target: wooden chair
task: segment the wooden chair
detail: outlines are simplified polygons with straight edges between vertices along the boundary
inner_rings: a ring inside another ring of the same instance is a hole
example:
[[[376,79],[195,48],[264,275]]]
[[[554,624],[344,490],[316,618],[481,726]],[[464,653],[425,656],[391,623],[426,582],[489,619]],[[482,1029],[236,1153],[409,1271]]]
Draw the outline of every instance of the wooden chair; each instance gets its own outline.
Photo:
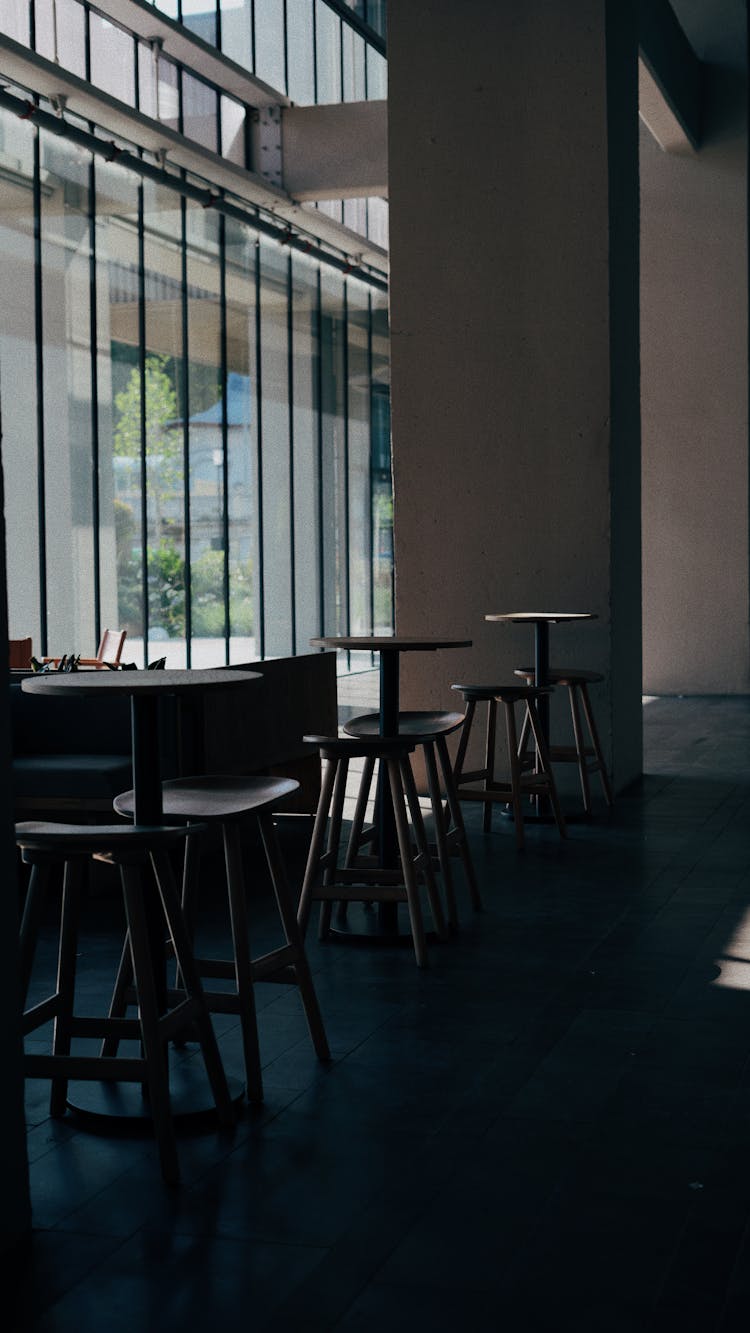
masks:
[[[570,706],[574,738],[574,746],[550,745],[549,750],[551,762],[573,762],[577,764],[585,814],[591,811],[589,776],[598,772],[607,806],[613,806],[613,794],[588,692],[588,685],[602,682],[605,678],[601,673],[579,669],[555,668],[548,671],[551,685],[567,688]],[[530,737],[530,723],[528,716],[524,719],[519,745],[519,755],[522,765],[528,764],[527,749]],[[525,680],[529,685],[534,685],[535,673],[533,666],[515,669],[515,675]],[[589,744],[584,737],[581,716],[581,708],[588,728]]]
[[[565,837],[567,833],[545,740],[536,706],[539,695],[550,692],[546,686],[540,689],[528,686],[489,686],[453,685],[452,688],[462,693],[466,704],[465,720],[454,767],[454,776],[460,799],[484,802],[483,832],[490,832],[492,804],[498,802],[511,805],[515,824],[516,844],[519,851],[524,847],[523,797],[548,796],[560,836]],[[464,764],[476,708],[481,701],[488,704],[484,767],[466,772]],[[524,706],[537,746],[540,768],[532,772],[523,770],[520,762],[515,707],[520,704]],[[504,706],[510,774],[509,780],[497,781],[494,775],[495,763],[496,717],[498,702]],[[482,787],[478,789],[470,785],[481,781]]]
[[[169,1039],[189,1022],[195,1026],[220,1123],[231,1125],[234,1114],[222,1063],[174,883],[168,852],[187,835],[185,828],[71,825],[40,822],[24,822],[16,825],[16,839],[24,862],[32,867],[21,931],[21,996],[25,1006],[46,891],[53,865],[64,863],[64,882],[60,924],[57,982],[54,992],[23,1013],[24,1036],[55,1019],[51,1054],[27,1053],[23,1059],[26,1076],[51,1079],[50,1114],[57,1119],[66,1113],[68,1080],[90,1079],[141,1083],[147,1088],[163,1177],[170,1185],[179,1183],[179,1169],[165,1055]],[[84,862],[98,856],[119,866],[128,926],[128,937],[137,994],[138,1019],[79,1016],[74,1013],[79,911]],[[146,908],[146,893],[157,893],[184,984],[179,1005],[161,1014],[155,969],[164,963],[153,957]],[[140,1057],[71,1054],[72,1039],[116,1036],[141,1041]],[[148,870],[153,867],[156,885]]]
[[[9,665],[10,669],[30,669],[31,665],[32,645],[32,637],[9,640]]]
[[[210,1012],[239,1014],[241,1022],[248,1100],[255,1103],[264,1100],[254,992],[255,982],[291,983],[298,987],[313,1045],[319,1060],[330,1060],[330,1051],[287,877],[272,811],[298,788],[296,781],[283,778],[210,775],[166,781],[162,786],[164,816],[171,822],[187,822],[182,905],[191,938],[197,910],[200,839],[191,837],[191,827],[214,823],[220,828],[223,840],[233,957],[220,959],[196,957],[195,962],[199,975],[233,981],[234,991],[205,990],[205,997]],[[248,927],[248,904],[242,854],[242,826],[253,822],[260,833],[285,943],[261,956],[251,957]],[[111,1006],[113,1015],[122,1016],[137,996],[130,993],[132,970],[127,940]],[[133,818],[135,793],[129,791],[118,796],[113,805],[118,814]],[[115,1054],[116,1043],[105,1043],[105,1054]]]
[[[82,657],[78,660],[80,666],[98,669],[105,669],[110,665],[118,665],[120,660],[127,633],[125,630],[112,630],[107,628],[103,632],[95,658],[86,658]],[[58,657],[45,657],[42,661],[56,665],[62,660]]]

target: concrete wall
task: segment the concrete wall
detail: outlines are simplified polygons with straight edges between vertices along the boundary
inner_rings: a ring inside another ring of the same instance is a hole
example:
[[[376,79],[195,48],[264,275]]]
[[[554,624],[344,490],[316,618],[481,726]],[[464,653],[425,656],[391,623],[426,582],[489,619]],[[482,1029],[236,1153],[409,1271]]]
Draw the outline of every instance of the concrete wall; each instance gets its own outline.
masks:
[[[750,645],[748,631],[748,416],[747,129],[745,67],[745,7],[729,0],[709,46],[703,44],[699,19],[687,33],[708,65],[704,93],[704,129],[700,151],[692,157],[665,155],[643,129],[641,135],[641,325],[642,353],[644,689],[654,693],[739,693],[750,689]]]
[[[507,679],[532,654],[530,631],[485,623],[486,612],[525,609],[592,610],[599,618],[592,625],[552,628],[552,658],[605,670],[609,684],[598,693],[599,719],[620,786],[640,772],[640,613],[637,375],[637,173],[636,46],[630,6],[608,6],[601,0],[466,0],[411,0],[389,12],[389,120],[392,366],[397,631],[472,637],[473,650],[402,658],[402,694],[405,706],[455,706],[450,681]],[[617,192],[618,228],[610,229],[610,183]],[[607,85],[617,97],[616,115],[609,115]]]

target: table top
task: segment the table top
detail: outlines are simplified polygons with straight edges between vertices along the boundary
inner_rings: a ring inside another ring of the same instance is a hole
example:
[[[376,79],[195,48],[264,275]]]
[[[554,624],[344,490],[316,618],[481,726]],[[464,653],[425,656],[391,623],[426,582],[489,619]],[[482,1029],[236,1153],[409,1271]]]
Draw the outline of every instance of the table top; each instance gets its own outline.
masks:
[[[376,652],[399,651],[425,651],[449,648],[472,647],[472,641],[433,637],[411,637],[379,635],[375,636],[327,636],[310,639],[311,646]]]
[[[104,691],[134,695],[198,693],[211,688],[233,688],[262,679],[261,673],[221,668],[211,669],[187,669],[90,672],[40,673],[26,677],[21,682],[21,689],[25,692],[48,695],[64,695],[70,693],[85,696],[93,696]]]
[[[597,618],[596,613],[586,612],[555,612],[529,611],[527,612],[520,612],[489,614],[485,615],[485,620],[495,622],[534,623],[550,623],[574,621]]]

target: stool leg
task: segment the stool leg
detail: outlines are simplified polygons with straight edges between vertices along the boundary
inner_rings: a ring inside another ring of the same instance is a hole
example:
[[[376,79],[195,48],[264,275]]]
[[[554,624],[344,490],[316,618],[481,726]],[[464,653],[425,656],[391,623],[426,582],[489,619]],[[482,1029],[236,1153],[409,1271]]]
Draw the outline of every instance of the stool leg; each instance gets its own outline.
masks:
[[[276,829],[271,812],[265,811],[259,813],[258,820],[277,905],[286,940],[296,948],[297,956],[293,965],[310,1033],[316,1053],[321,1060],[331,1060],[330,1052],[309,964],[293,907],[287,876]]]
[[[506,699],[504,703],[508,752],[511,782],[511,802],[513,811],[516,843],[518,851],[523,850],[525,841],[523,816],[521,802],[521,771],[518,753],[517,737],[514,704]]]
[[[485,771],[484,788],[486,792],[490,790],[494,777],[494,770],[496,739],[496,702],[493,698],[488,703],[488,709],[485,754]],[[488,800],[484,802],[483,819],[483,833],[491,833],[492,819],[492,802]]]
[[[449,924],[452,929],[457,929],[458,923],[457,907],[446,834],[447,820],[444,813],[435,753],[434,743],[430,741],[422,745],[424,757],[433,816],[438,857],[443,879]]]
[[[596,758],[599,765],[599,770],[605,799],[608,806],[613,806],[613,793],[592,709],[586,683],[581,684],[581,698],[583,709]]]
[[[586,814],[590,813],[591,803],[586,750],[582,729],[576,689],[576,685],[569,685],[568,690],[579,774],[584,810]]]
[[[428,967],[428,958],[417,882],[414,868],[409,830],[404,807],[404,794],[413,780],[408,758],[401,760],[387,759],[387,766],[399,848],[417,965],[421,967]]]
[[[194,946],[195,931],[197,916],[199,893],[200,849],[200,838],[188,835],[185,841],[183,866],[181,899],[183,916],[191,945]],[[175,970],[175,988],[180,989],[183,984],[178,966]]]
[[[529,715],[542,771],[547,776],[549,793],[558,830],[561,837],[567,837],[567,830],[559,799],[546,741],[541,726],[535,703],[530,699],[528,703]]]
[[[353,866],[361,843],[366,814],[366,809],[373,778],[375,765],[375,759],[368,755],[365,760],[356,803],[353,821],[345,858],[345,867]]]
[[[224,1069],[202,986],[182,914],[169,856],[163,852],[152,852],[151,858],[171,940],[187,993],[196,1005],[194,1020],[204,1064],[214,1099],[220,1124],[227,1126],[234,1124],[234,1113]]]
[[[119,1018],[125,1016],[127,1009],[126,993],[133,980],[132,959],[129,939],[126,931],[124,942],[108,1013],[108,1018]],[[119,1048],[119,1038],[110,1036],[103,1039],[100,1051],[101,1056],[115,1056]]]
[[[526,707],[518,745],[518,751],[519,761],[522,769],[532,767],[533,761],[529,759],[528,752],[528,746],[531,733],[531,726],[528,711]]]
[[[42,914],[52,866],[47,862],[32,865],[20,929],[20,991],[22,1009],[25,1004],[33,966]]]
[[[454,766],[454,781],[457,788],[461,785],[463,770],[471,729],[476,708],[475,700],[469,700],[467,704]]]
[[[404,758],[402,769],[402,781],[412,821],[412,831],[418,854],[424,869],[427,893],[436,933],[441,940],[447,940],[447,932],[440,899],[433,871],[432,859],[427,841],[417,790],[409,760]],[[440,808],[440,797],[438,784],[437,798],[439,817],[442,824],[442,812]],[[433,752],[432,757],[433,767],[435,762]],[[434,777],[437,784],[437,770]],[[447,861],[447,844],[445,853]]]
[[[70,1054],[71,1042],[71,1021],[73,1015],[81,889],[85,863],[78,857],[65,862],[58,955],[57,984],[58,1005],[54,1025],[52,1056],[65,1056]],[[68,1079],[55,1077],[51,1080],[50,1117],[58,1119],[64,1117],[67,1107]]]
[[[154,966],[144,908],[142,879],[137,869],[129,865],[121,865],[120,869],[124,895],[133,970],[137,991],[142,1045],[147,1068],[147,1086],[163,1178],[170,1184],[178,1184],[180,1179],[174,1128],[171,1113],[166,1052],[159,1033],[159,1019],[154,972]]]
[[[455,835],[457,841],[472,904],[475,910],[481,910],[482,902],[469,846],[458,793],[455,787],[447,742],[445,736],[438,736],[436,743],[443,776],[443,780]]]
[[[223,836],[236,985],[239,1003],[248,1102],[260,1104],[263,1100],[262,1068],[260,1052],[248,926],[247,904],[239,825],[233,821],[223,823]]]
[[[348,758],[343,757],[338,760],[333,792],[327,847],[327,856],[328,862],[323,879],[324,886],[332,881],[338,858],[349,764]],[[320,909],[318,938],[323,941],[329,934],[332,910],[332,900],[323,900]]]
[[[321,788],[298,908],[297,917],[303,939],[306,933],[314,894],[315,883],[323,850],[329,810],[333,792],[337,765],[333,760],[325,759],[322,764]]]

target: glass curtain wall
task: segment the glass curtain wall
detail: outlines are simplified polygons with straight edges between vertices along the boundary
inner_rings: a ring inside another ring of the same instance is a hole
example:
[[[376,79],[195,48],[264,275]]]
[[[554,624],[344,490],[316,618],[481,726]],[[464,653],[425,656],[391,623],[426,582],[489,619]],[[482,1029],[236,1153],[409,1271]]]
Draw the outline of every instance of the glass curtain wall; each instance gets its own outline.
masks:
[[[0,112],[0,263],[5,283],[0,327],[0,384],[7,519],[10,631],[13,638],[32,634],[34,653],[93,652],[104,626],[128,629],[125,658],[140,665],[164,654],[169,665],[215,665],[307,650],[311,635],[390,627],[390,470],[387,404],[387,310],[385,293],[259,233],[255,226],[194,202],[179,191],[93,154],[4,110]]]

